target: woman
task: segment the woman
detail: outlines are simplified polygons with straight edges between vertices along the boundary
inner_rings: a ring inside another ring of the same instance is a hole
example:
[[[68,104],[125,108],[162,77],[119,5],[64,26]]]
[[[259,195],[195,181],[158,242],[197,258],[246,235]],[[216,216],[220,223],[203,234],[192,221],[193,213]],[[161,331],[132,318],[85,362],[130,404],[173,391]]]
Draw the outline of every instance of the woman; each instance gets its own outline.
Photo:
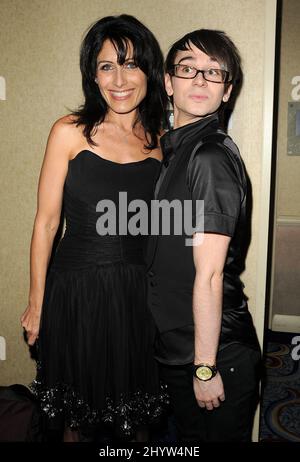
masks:
[[[95,228],[99,217],[96,207],[100,200],[112,200],[118,210],[119,192],[126,192],[128,200],[139,199],[150,202],[161,159],[158,142],[165,103],[163,83],[163,58],[158,44],[152,33],[133,16],[123,15],[101,19],[91,27],[82,43],[80,62],[85,103],[78,111],[59,120],[54,124],[49,137],[39,183],[38,208],[34,226],[31,248],[31,280],[28,306],[21,319],[22,325],[26,329],[29,345],[33,345],[38,337],[38,352],[37,377],[32,385],[50,419],[63,415],[65,424],[64,441],[76,441],[80,430],[85,431],[101,422],[112,423],[118,436],[133,436],[136,431],[159,416],[166,398],[165,390],[159,384],[156,366],[152,353],[153,328],[152,319],[146,306],[144,253],[145,237],[140,235],[121,235],[118,231],[113,235],[100,235]],[[53,241],[59,225],[63,204],[66,221],[66,230],[46,276]]]

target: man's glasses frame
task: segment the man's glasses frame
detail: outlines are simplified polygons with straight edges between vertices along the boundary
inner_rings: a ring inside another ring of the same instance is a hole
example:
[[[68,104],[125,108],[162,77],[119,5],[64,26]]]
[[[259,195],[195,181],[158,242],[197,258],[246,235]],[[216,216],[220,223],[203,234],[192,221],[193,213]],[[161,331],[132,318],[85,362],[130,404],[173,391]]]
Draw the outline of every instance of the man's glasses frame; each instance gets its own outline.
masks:
[[[223,69],[208,69],[204,70],[198,69],[192,66],[184,64],[174,64],[170,70],[170,74],[175,77],[185,79],[193,79],[200,73],[202,74],[203,78],[207,81],[215,83],[230,83],[231,81],[229,79],[230,73]],[[190,71],[185,73],[183,69],[187,69]]]

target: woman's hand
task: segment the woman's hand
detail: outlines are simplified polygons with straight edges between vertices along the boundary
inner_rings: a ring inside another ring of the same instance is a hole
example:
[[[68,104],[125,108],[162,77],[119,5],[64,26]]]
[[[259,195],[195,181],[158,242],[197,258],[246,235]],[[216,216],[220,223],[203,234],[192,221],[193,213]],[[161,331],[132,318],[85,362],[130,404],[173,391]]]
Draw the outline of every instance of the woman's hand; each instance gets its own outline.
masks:
[[[28,345],[32,346],[35,342],[38,337],[40,325],[41,311],[41,309],[33,306],[29,304],[21,317],[21,324],[23,328],[24,328],[26,332],[27,340]]]

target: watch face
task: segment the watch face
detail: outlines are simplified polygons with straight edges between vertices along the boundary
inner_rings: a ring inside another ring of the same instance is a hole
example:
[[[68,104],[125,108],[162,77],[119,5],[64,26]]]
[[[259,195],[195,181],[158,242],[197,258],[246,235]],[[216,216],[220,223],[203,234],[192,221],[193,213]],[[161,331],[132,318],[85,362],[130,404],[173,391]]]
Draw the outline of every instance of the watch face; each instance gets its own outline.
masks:
[[[196,375],[200,380],[204,380],[204,381],[208,380],[212,378],[212,371],[209,367],[203,366],[201,366],[196,369]]]

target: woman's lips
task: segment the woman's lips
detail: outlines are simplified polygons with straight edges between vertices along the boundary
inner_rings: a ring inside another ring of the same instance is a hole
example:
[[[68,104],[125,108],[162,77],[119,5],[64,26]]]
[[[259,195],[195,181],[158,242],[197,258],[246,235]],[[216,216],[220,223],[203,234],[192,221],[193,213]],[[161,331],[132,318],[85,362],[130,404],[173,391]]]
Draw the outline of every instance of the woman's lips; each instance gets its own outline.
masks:
[[[110,90],[110,94],[112,98],[119,101],[124,100],[125,100],[130,97],[133,91],[133,89],[129,90],[125,90],[119,91]]]

